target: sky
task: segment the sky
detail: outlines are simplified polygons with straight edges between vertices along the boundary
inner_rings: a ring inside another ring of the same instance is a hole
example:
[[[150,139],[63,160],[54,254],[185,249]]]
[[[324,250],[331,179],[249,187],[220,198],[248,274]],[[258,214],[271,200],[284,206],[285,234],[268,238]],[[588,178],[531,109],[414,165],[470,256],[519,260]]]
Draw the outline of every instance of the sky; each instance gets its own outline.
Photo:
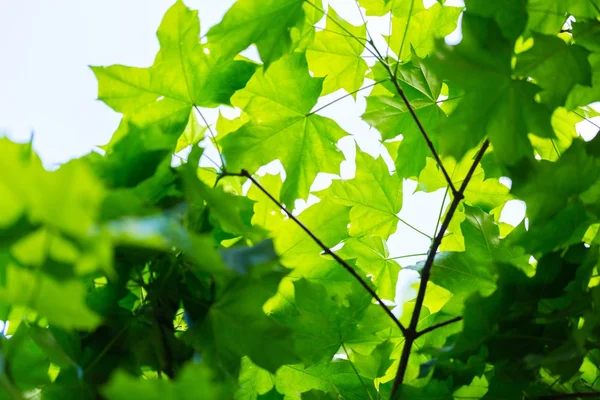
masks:
[[[173,0],[109,0],[97,1],[65,0],[2,0],[0,6],[0,133],[16,141],[28,141],[33,132],[33,145],[46,165],[52,168],[74,157],[80,156],[109,141],[121,117],[97,99],[97,81],[88,66],[120,64],[143,67],[151,65],[158,48],[155,32],[166,10],[173,4]],[[379,134],[359,118],[366,106],[364,91],[355,101],[349,97],[324,110],[321,114],[335,119],[352,137],[342,139],[340,145],[351,161],[353,158],[354,140],[366,151],[377,157],[380,151]],[[413,194],[416,184],[407,181],[404,188],[404,207],[399,217],[432,236],[444,191],[428,195],[421,193]],[[399,222],[398,230],[389,240],[392,256],[425,252],[430,243],[429,239],[417,233],[406,225]],[[199,10],[202,33],[218,22],[235,0],[184,0],[188,7]],[[331,0],[330,3],[343,18],[357,25],[362,21],[354,0]],[[368,28],[380,47],[385,48],[381,35],[386,34],[389,24],[387,17],[369,19]],[[502,218],[514,224],[523,218],[525,210],[522,203],[512,201]],[[342,96],[345,92],[339,91],[319,99],[318,107]],[[342,165],[342,176],[348,178],[354,174],[350,161]],[[217,110],[204,110],[205,115],[211,124],[217,120]],[[313,187],[317,189],[328,185],[329,179],[320,177]],[[446,39],[449,43],[460,41],[460,32],[456,31]],[[254,48],[244,54],[255,58]],[[225,114],[232,116],[236,113],[226,109]],[[414,279],[406,279],[404,284],[409,284]],[[270,166],[271,173],[278,168]]]

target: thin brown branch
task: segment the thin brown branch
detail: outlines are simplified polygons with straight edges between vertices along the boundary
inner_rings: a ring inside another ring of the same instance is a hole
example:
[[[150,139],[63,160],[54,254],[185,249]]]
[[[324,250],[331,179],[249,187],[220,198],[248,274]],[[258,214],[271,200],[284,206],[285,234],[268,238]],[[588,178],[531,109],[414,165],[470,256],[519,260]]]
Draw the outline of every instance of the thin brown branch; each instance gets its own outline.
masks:
[[[444,176],[452,192],[456,197],[457,191],[450,176],[445,168],[437,151],[425,129],[408,99],[404,91],[400,86],[396,78],[395,79],[396,74],[391,70],[390,66],[382,62],[381,64],[386,70],[392,81],[397,92],[401,97],[409,111],[418,128],[425,140]]]
[[[406,329],[398,319],[394,315],[389,308],[385,305],[383,301],[361,276],[344,260],[334,252],[326,245],[307,227],[286,208],[272,195],[246,170],[242,170],[240,174],[227,173],[227,175],[234,176],[242,176],[247,178],[262,192],[274,203],[292,220],[322,249],[324,253],[330,256],[353,276],[360,284],[377,302],[380,306],[399,328],[404,335],[406,335]]]
[[[555,400],[566,399],[589,398],[600,398],[600,392],[579,392],[577,393],[569,393],[553,395],[542,396],[537,399],[539,400]]]
[[[477,155],[460,188],[456,193],[440,229],[435,238],[430,248],[429,253],[424,266],[421,272],[421,281],[417,295],[413,312],[410,323],[405,334],[405,343],[402,352],[397,373],[392,388],[392,399],[403,383],[413,343],[419,336],[417,330],[417,326],[424,301],[426,290],[434,260],[445,233],[460,203],[464,197],[465,190],[484,154],[489,146],[489,142],[487,139],[483,144]]]
[[[463,318],[459,316],[443,322],[436,324],[425,329],[419,332],[417,332],[416,336],[419,337],[433,331],[437,329],[451,324],[462,320]]]

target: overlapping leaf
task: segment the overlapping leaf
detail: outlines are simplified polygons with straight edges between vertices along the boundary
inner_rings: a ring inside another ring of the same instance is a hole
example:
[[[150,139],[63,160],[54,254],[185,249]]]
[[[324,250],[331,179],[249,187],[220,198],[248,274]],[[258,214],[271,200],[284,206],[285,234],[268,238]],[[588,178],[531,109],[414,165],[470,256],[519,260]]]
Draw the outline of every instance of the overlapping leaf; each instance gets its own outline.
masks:
[[[226,14],[221,22],[210,29],[207,35],[209,40],[209,49],[221,58],[228,59],[255,43],[262,60],[267,67],[281,57],[292,50],[292,38],[290,32],[293,28],[301,29],[306,17],[314,24],[315,7],[319,10],[322,6],[320,0],[315,1],[305,5],[302,0],[238,0]]]
[[[496,156],[502,163],[513,164],[522,158],[532,158],[533,152],[527,134],[532,133],[537,136],[550,138],[554,136],[550,122],[550,110],[535,101],[534,97],[539,89],[529,82],[513,80],[511,67],[512,47],[511,42],[504,38],[494,21],[474,16],[466,12],[463,18],[463,41],[455,47],[441,45],[433,60],[429,64],[433,70],[452,80],[466,91],[457,108],[446,122],[438,128],[440,144],[443,152],[460,160],[472,148],[487,136],[493,144]]]
[[[402,206],[402,181],[397,175],[390,175],[388,168],[382,158],[375,159],[357,148],[356,155],[356,171],[354,179],[335,181],[330,189],[332,199],[344,205],[352,207],[350,213],[350,235],[357,237],[373,235],[382,237],[386,239],[395,232],[399,220],[397,216]]]
[[[343,156],[337,148],[335,143],[346,134],[333,120],[310,113],[318,98],[322,88],[322,79],[310,77],[304,54],[297,53],[283,58],[275,63],[267,70],[259,70],[252,78],[244,89],[237,92],[232,100],[233,104],[241,109],[250,116],[250,121],[234,132],[226,136],[221,143],[228,167],[233,171],[245,169],[252,173],[262,166],[276,159],[280,160],[286,171],[286,180],[282,187],[281,200],[290,207],[297,198],[307,199],[312,184],[318,172],[338,173]]]
[[[197,12],[187,8],[182,1],[178,0],[167,12],[157,33],[161,47],[151,68],[137,68],[118,65],[92,68],[99,82],[99,98],[116,111],[120,112],[131,121],[137,125],[159,124],[165,132],[181,133],[187,123],[191,111],[194,106],[205,107],[213,107],[223,104],[230,104],[231,95],[244,86],[257,67],[251,62],[230,58],[218,58],[205,51],[199,40],[200,27]]]
[[[397,173],[402,177],[411,177],[418,176],[421,170],[425,167],[426,157],[431,155],[430,151],[415,120],[403,99],[397,94],[396,89],[390,81],[383,84],[384,89],[374,90],[367,99],[367,108],[362,118],[381,133],[383,139],[392,139],[402,134],[403,139],[396,154]],[[446,118],[438,103],[442,87],[442,80],[427,67],[423,60],[414,55],[410,62],[398,66],[397,73],[397,79],[417,117],[422,124],[426,132],[431,133],[434,127]],[[381,81],[389,78],[387,71],[382,66],[378,66],[373,69],[374,80]],[[432,137],[432,142],[437,143],[436,137]]]
[[[350,93],[354,92],[362,86],[368,66],[365,60],[361,58],[365,46],[366,36],[366,26],[355,27],[338,16],[334,9],[330,8],[328,12],[326,30],[318,32],[315,36],[314,42],[308,48],[306,54],[309,67],[317,77],[324,77],[322,95],[328,94],[341,88]]]

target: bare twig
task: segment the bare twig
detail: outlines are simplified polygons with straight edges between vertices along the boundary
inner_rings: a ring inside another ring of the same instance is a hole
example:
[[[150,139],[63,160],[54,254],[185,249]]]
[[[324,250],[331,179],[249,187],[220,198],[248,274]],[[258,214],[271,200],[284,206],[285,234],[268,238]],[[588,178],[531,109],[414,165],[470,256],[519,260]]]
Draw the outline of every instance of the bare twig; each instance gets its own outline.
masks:
[[[421,272],[421,281],[417,295],[413,312],[410,323],[405,332],[405,343],[402,352],[397,373],[392,388],[392,398],[403,383],[413,343],[422,333],[417,333],[417,327],[421,310],[423,306],[426,290],[435,256],[447,229],[460,203],[464,197],[465,190],[484,154],[489,146],[489,142],[487,139],[483,144],[477,155],[460,188],[456,193],[440,229],[435,238],[430,248],[429,253],[424,266]]]
[[[383,301],[361,276],[344,260],[334,252],[326,245],[308,228],[286,208],[272,195],[246,170],[242,170],[240,174],[226,173],[226,175],[233,176],[242,176],[247,178],[262,192],[273,202],[292,220],[322,249],[324,253],[330,256],[353,276],[360,284],[377,302],[380,306],[399,328],[404,335],[406,334],[406,329],[398,319],[394,315],[389,308],[385,305]]]

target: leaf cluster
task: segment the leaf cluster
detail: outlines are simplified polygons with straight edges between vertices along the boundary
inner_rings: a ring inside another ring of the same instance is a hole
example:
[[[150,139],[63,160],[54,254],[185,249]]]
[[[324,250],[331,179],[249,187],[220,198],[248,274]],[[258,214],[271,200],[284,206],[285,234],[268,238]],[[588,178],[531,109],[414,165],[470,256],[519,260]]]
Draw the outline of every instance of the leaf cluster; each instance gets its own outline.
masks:
[[[179,0],[166,13],[157,32],[160,48],[152,66],[145,68],[118,65],[91,68],[98,79],[98,98],[123,117],[102,154],[92,153],[49,171],[30,146],[0,139],[0,321],[4,321],[0,344],[0,399],[63,399],[350,400],[591,398],[600,394],[600,139],[582,140],[575,126],[599,115],[589,105],[600,100],[600,2],[596,0],[466,0],[463,8],[438,2],[426,8],[421,0],[357,0],[363,23],[357,27],[319,0],[238,0],[201,40],[199,15]],[[346,97],[367,98],[363,118],[380,150],[376,157],[355,145],[353,157],[341,150],[340,142],[354,137],[321,111]],[[419,192],[444,194],[441,208],[429,210],[436,224],[428,235],[400,217],[410,185]],[[398,258],[393,247],[401,225],[427,238],[428,247]],[[526,204],[526,218],[515,227],[500,221],[503,209],[515,199]],[[391,32],[383,38],[372,37],[366,22],[387,15]],[[237,109],[239,117],[209,121],[210,109]],[[460,16],[462,40],[454,46],[442,39],[457,28]],[[315,181],[322,172],[335,177],[328,187],[315,191]],[[406,293],[406,276],[419,277],[415,294]],[[254,44],[261,62],[239,54]],[[285,174],[263,173],[278,160]],[[351,179],[341,173],[342,162],[354,165]],[[340,95],[324,106],[317,106],[320,97]]]

